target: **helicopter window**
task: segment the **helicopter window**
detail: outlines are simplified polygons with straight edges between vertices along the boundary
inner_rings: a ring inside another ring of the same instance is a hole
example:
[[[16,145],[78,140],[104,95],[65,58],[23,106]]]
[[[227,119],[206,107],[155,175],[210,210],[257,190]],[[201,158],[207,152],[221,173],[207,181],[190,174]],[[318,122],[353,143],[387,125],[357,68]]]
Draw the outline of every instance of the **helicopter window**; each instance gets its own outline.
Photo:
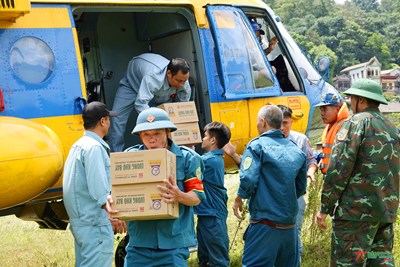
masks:
[[[297,79],[284,51],[281,46],[282,45],[278,38],[280,38],[274,32],[266,20],[262,18],[250,17],[249,20],[256,22],[259,26],[262,33],[259,37],[260,43],[268,59],[279,82],[281,88],[283,92],[299,91],[300,89]]]
[[[247,18],[241,10],[232,7],[220,6],[208,6],[207,9],[213,31],[215,35],[222,73],[223,83],[226,98],[230,99],[246,97],[281,95],[281,92],[278,83],[274,74],[248,21]]]
[[[263,55],[262,50],[259,49],[259,45],[256,40],[252,36],[251,31],[243,30],[243,34],[245,42],[245,46],[247,50],[251,65],[253,82],[254,80],[255,89],[258,89],[271,86],[273,85],[273,80],[271,72],[264,60],[264,56]]]
[[[12,69],[17,76],[26,83],[35,84],[39,84],[47,80],[53,72],[55,67],[55,60],[54,55],[48,45],[40,39],[33,37],[23,37],[15,42],[10,51],[10,64]]]

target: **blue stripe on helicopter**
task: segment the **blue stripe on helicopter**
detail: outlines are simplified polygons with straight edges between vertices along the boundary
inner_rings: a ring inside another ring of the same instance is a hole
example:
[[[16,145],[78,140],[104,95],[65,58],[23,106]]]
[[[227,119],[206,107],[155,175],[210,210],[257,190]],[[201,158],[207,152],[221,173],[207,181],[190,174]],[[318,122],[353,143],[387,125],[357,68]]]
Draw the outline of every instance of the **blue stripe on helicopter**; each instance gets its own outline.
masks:
[[[0,88],[3,93],[5,104],[5,110],[0,113],[1,116],[12,116],[24,118],[33,118],[59,116],[82,113],[80,109],[74,102],[78,97],[82,97],[82,92],[76,54],[72,28],[59,28],[39,29],[31,28],[29,29],[16,29],[0,30],[0,47],[5,48],[0,50],[0,57],[2,60],[2,71],[0,71]],[[24,49],[23,43],[32,44],[40,44],[39,51],[43,52],[42,57],[35,58],[35,53],[29,54],[29,49]],[[40,76],[33,76],[32,73],[34,73]],[[18,46],[18,43],[23,45]]]

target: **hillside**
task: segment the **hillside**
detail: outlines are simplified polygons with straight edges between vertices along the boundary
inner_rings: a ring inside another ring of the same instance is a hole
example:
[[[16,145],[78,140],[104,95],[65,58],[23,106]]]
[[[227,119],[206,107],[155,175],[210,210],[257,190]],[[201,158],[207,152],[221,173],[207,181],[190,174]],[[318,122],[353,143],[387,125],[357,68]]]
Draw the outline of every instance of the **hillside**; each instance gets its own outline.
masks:
[[[331,61],[330,76],[333,77],[346,67],[368,61],[372,56],[376,56],[382,65],[382,69],[389,69],[400,64],[400,36],[398,32],[400,25],[400,0],[361,0],[339,1],[344,3],[340,5],[333,0],[264,0],[281,18],[300,46],[310,53],[312,58],[317,59],[323,56],[328,56]]]

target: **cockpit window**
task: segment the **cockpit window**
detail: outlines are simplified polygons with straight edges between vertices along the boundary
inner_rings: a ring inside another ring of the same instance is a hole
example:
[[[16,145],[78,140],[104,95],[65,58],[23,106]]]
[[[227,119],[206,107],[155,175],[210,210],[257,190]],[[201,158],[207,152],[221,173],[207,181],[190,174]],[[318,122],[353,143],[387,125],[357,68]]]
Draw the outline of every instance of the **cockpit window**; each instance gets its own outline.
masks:
[[[263,96],[273,96],[282,94],[278,82],[258,41],[244,13],[240,10],[232,7],[220,6],[207,6],[207,12],[217,46],[221,71],[226,98],[231,99],[237,98]]]
[[[12,69],[17,76],[26,83],[35,84],[39,84],[47,80],[53,72],[55,67],[55,61],[53,53],[47,44],[38,38],[32,37],[23,37],[15,42],[10,51],[10,64]]]

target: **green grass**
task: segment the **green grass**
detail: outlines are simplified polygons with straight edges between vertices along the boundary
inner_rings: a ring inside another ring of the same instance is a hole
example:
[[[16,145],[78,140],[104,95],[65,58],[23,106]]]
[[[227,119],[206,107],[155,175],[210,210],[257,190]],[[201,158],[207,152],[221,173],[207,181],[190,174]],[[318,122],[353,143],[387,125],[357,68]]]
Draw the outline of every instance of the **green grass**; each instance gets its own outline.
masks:
[[[39,229],[37,223],[23,221],[13,216],[8,216],[4,217],[0,217],[0,267],[55,267],[74,266],[74,259],[73,238],[70,231],[48,230]],[[318,177],[316,186],[309,186],[307,197],[308,201],[303,228],[303,239],[304,249],[302,263],[302,267],[329,266],[330,244],[330,237],[331,229],[324,231],[319,230],[314,221],[315,215],[319,208],[320,198],[320,192],[322,185],[322,177]],[[227,221],[231,245],[230,250],[231,266],[237,267],[241,266],[241,257],[243,250],[243,234],[248,224],[248,217],[240,223],[233,214],[231,209],[234,198],[236,194],[239,181],[238,174],[227,174],[225,178],[225,183],[229,196],[228,209],[229,213]],[[396,266],[400,266],[400,210],[399,212],[398,219],[394,226],[395,235],[394,246],[393,250]],[[398,127],[400,127],[400,113],[393,113],[391,114],[384,114]],[[197,266],[196,253],[192,253],[189,260],[189,266]],[[120,234],[116,238],[115,246],[117,245]]]
[[[12,267],[16,266],[23,267],[68,267],[74,265],[74,260],[73,237],[69,230],[64,231],[39,229],[36,223],[23,221],[13,216],[8,216],[4,217],[0,217],[0,236],[2,237],[0,243],[0,266],[5,267]],[[320,189],[322,185],[322,180],[320,176],[316,186],[309,187],[307,198],[309,202],[307,206],[305,221],[303,228],[303,241],[304,245],[303,260],[302,267],[329,266],[330,244],[330,229],[326,231],[322,231],[317,228],[314,222],[314,217],[319,208],[320,194]],[[233,214],[231,209],[234,196],[236,195],[239,179],[238,174],[228,174],[226,177],[226,186],[230,197],[228,205],[229,214],[227,222],[231,246],[230,250],[231,266],[241,266],[241,257],[243,250],[243,234],[248,224],[248,213],[245,221],[239,222]],[[395,226],[395,246],[393,250],[397,267],[400,266],[400,217]],[[197,266],[196,252],[190,256],[189,262],[189,266]],[[120,236],[115,237],[116,241]]]
[[[74,266],[74,259],[73,238],[69,231],[49,230],[39,229],[37,223],[23,221],[13,216],[0,217],[0,233],[1,237],[0,246],[0,266],[7,267],[18,266],[22,267],[39,266],[53,267],[54,266]]]

